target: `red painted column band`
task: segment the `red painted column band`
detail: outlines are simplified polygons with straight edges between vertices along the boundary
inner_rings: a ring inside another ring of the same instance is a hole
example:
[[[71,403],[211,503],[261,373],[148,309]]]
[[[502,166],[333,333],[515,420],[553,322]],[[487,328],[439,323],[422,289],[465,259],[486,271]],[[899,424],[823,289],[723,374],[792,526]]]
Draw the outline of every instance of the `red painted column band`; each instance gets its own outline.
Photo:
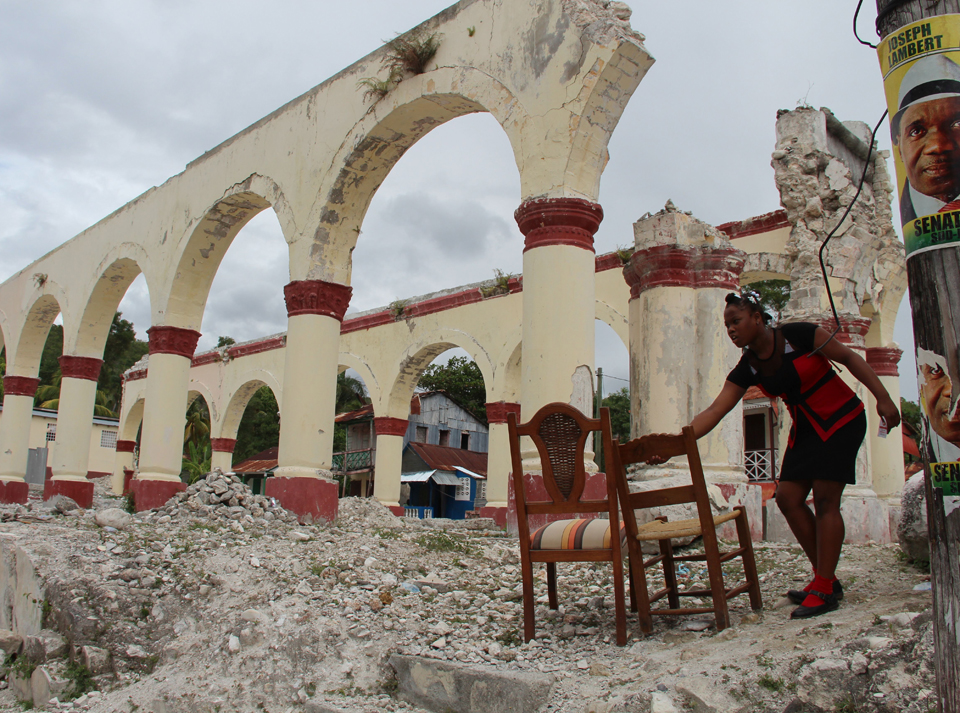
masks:
[[[871,327],[871,319],[856,317],[848,317],[840,315],[840,330],[836,335],[836,340],[847,345],[859,348],[864,348],[864,338]],[[831,335],[837,328],[837,323],[831,315],[818,320],[814,319],[809,321],[817,323]]]
[[[287,309],[288,317],[300,315],[322,315],[331,317],[341,322],[348,307],[352,293],[352,287],[346,285],[319,280],[304,280],[290,282],[284,288],[284,297]]]
[[[210,441],[212,451],[218,452],[233,453],[236,445],[236,439],[222,438],[211,438]]]
[[[408,426],[408,420],[391,417],[374,417],[374,424],[376,435],[382,435],[405,436]]]
[[[603,218],[603,212],[600,205],[586,200],[573,198],[553,198],[551,199],[537,199],[525,202],[515,212],[515,219],[521,232],[525,237],[524,251],[539,247],[555,245],[567,245],[581,248],[594,252],[594,236]]]
[[[149,354],[171,354],[191,358],[195,351],[201,333],[194,330],[169,326],[153,326],[146,331],[149,337]]]
[[[878,376],[899,376],[898,365],[903,353],[901,349],[893,347],[876,347],[865,349],[865,360]]]
[[[739,289],[739,280],[746,256],[743,252],[735,248],[715,248],[710,246],[682,247],[665,245],[648,248],[635,252],[623,270],[624,277],[631,290],[631,299],[635,299],[644,291],[657,287],[719,288],[733,290]]]
[[[39,384],[39,378],[16,376],[3,376],[4,393],[8,395],[27,396],[34,397]]]
[[[102,359],[68,355],[63,355],[58,359],[60,366],[63,378],[71,378],[94,381],[98,381],[103,361]]]
[[[118,440],[116,444],[115,451],[118,452],[126,452],[133,453],[136,448],[136,441]]]
[[[487,419],[489,424],[500,423],[507,423],[507,418],[509,413],[515,413],[519,419],[520,413],[520,403],[504,402],[496,402],[486,403],[486,409]]]

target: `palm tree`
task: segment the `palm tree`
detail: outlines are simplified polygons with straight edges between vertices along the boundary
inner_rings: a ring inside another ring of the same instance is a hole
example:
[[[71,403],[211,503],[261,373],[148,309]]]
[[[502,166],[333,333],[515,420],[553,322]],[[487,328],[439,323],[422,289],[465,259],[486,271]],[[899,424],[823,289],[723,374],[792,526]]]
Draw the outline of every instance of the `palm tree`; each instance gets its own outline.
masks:
[[[347,376],[346,371],[337,375],[336,408],[336,413],[342,413],[354,410],[364,405],[367,401],[366,392],[363,382],[358,379]]]
[[[55,410],[59,409],[60,392],[62,384],[62,372],[58,369],[54,375],[51,384],[43,385],[38,387],[35,396],[35,405],[40,408]],[[116,418],[118,414],[109,407],[110,401],[106,392],[98,389],[95,394],[93,416],[110,417]]]
[[[186,414],[186,422],[183,439],[184,445],[191,444],[199,447],[205,439],[209,440],[210,426],[210,419],[206,401],[201,397],[199,397],[190,404]]]
[[[193,442],[187,443],[187,454],[183,456],[181,478],[185,478],[188,484],[192,484],[196,482],[203,476],[211,471],[211,466],[212,454],[209,440],[202,445],[198,445]]]

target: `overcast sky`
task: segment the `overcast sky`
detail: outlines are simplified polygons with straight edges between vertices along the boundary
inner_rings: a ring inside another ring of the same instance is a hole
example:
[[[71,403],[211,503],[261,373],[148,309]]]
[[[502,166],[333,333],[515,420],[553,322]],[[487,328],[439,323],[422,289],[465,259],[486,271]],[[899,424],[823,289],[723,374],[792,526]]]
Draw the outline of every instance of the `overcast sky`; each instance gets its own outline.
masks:
[[[105,0],[70,3],[60,0],[0,1],[0,281],[150,188],[182,170],[186,163],[448,5],[446,0],[395,0],[234,2]],[[598,253],[633,243],[631,223],[669,200],[714,225],[779,209],[770,161],[777,109],[793,109],[801,102],[831,108],[841,120],[859,119],[874,125],[885,108],[876,52],[858,44],[851,33],[854,0],[806,0],[802,5],[766,0],[658,2],[634,0],[632,23],[657,61],[635,93],[613,137],[599,197],[606,216],[596,239]],[[493,269],[520,272],[523,240],[511,216],[520,201],[518,173],[505,135],[489,115],[470,115],[436,128],[403,157],[372,201],[354,257],[352,311],[366,310],[402,298],[493,277]],[[244,340],[286,329],[282,287],[288,280],[286,248],[275,216],[268,209],[243,229],[226,255],[208,301],[200,349],[212,347],[220,334]],[[597,364],[611,377],[627,378],[627,350],[605,325],[598,328]],[[916,399],[910,314],[902,307],[895,335],[906,353],[901,365],[903,395]],[[139,278],[120,307],[142,336],[151,318],[143,278]],[[860,21],[861,35],[875,41],[873,3],[867,2]],[[881,130],[881,148],[890,148],[888,129]],[[604,391],[626,384],[607,380]]]

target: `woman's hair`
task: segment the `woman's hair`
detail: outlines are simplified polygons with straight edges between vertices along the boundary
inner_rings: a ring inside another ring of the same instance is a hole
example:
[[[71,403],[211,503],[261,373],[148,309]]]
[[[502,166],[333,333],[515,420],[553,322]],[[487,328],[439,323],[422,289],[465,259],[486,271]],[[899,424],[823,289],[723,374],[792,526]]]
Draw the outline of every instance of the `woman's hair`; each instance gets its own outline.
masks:
[[[732,292],[727,295],[725,299],[726,304],[734,306],[752,313],[759,313],[765,325],[772,320],[771,314],[763,308],[761,301],[760,295],[756,292],[746,287],[742,287],[739,293]]]

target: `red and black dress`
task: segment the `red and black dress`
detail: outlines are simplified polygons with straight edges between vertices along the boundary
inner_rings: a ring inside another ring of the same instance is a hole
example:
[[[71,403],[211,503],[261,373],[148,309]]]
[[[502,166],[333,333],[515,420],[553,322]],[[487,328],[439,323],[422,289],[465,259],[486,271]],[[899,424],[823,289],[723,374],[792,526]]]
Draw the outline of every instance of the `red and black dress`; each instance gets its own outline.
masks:
[[[769,397],[780,397],[785,401],[793,422],[780,473],[782,480],[828,480],[854,485],[856,458],[866,432],[866,417],[863,403],[831,367],[831,363],[822,354],[812,354],[817,325],[809,323],[792,323],[774,330],[774,349],[771,357],[762,361],[748,349],[726,379],[745,389],[757,385]]]

